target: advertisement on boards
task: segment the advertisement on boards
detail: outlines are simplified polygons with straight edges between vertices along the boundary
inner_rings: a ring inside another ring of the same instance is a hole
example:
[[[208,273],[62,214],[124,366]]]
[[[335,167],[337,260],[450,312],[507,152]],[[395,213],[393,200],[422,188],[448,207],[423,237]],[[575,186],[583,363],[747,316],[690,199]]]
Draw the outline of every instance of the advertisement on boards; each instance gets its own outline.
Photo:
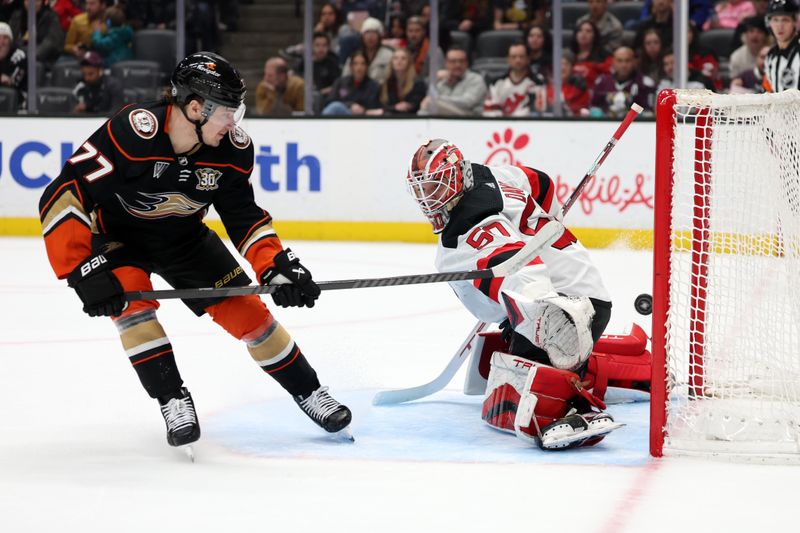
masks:
[[[376,119],[354,120],[303,119],[269,120],[249,119],[242,124],[253,140],[255,159],[251,181],[259,204],[270,212],[277,221],[420,223],[424,221],[404,187],[409,156],[428,138],[445,137],[459,146],[467,160],[488,165],[522,164],[547,173],[555,181],[558,198],[563,201],[570,194],[617,128],[614,122],[462,120],[432,119],[385,120]],[[62,165],[103,120],[95,118],[15,118],[0,118],[0,218],[36,218],[41,191],[59,172]],[[634,123],[569,214],[569,225],[578,228],[649,230],[652,226],[655,127],[651,121]]]

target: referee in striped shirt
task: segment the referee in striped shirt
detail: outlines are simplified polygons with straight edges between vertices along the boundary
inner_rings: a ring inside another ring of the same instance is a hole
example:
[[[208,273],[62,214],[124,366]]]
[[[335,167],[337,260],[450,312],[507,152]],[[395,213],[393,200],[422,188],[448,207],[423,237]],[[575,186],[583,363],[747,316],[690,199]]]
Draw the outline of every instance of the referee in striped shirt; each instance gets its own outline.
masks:
[[[798,41],[797,21],[798,7],[794,0],[771,0],[766,16],[766,21],[776,40],[776,45],[770,49],[765,62],[763,84],[766,92],[778,92],[793,88],[800,88],[800,45]]]

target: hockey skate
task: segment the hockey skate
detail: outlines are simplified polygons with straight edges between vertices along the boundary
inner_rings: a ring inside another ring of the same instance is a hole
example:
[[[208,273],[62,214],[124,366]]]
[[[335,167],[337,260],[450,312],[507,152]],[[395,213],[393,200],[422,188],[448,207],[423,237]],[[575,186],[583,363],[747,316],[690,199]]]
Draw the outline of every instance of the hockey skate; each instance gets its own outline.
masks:
[[[294,399],[304,413],[327,432],[339,435],[347,440],[354,441],[353,437],[348,427],[351,421],[352,417],[351,411],[346,406],[341,404],[329,395],[327,386],[321,386],[306,397],[300,396],[295,396]]]
[[[590,412],[579,414],[574,410],[565,417],[557,420],[541,429],[541,448],[548,450],[563,449],[584,446],[591,446],[598,443],[606,435],[612,431],[624,426],[624,424],[616,423],[609,414],[602,412]]]
[[[193,451],[189,445],[200,438],[201,432],[192,397],[187,388],[183,388],[171,395],[159,398],[160,409],[165,421],[167,430],[167,440],[170,445],[176,447],[184,447],[189,458],[194,461]]]

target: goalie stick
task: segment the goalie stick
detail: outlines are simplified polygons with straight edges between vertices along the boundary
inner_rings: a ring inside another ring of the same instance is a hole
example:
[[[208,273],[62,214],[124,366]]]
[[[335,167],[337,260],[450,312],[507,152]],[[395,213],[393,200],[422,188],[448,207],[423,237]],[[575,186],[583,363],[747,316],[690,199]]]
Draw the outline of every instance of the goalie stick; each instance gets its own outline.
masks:
[[[484,322],[478,322],[473,328],[465,340],[455,353],[448,364],[440,374],[430,382],[415,387],[377,392],[372,401],[373,405],[387,405],[408,402],[428,396],[444,388],[452,379],[471,352],[472,344],[476,339],[478,334],[487,328],[488,324]]]
[[[503,277],[518,270],[533,259],[537,255],[539,250],[553,243],[562,235],[564,228],[560,221],[552,220],[545,224],[513,257],[491,268],[464,271],[409,275],[390,277],[327,281],[318,282],[319,290],[334,290],[420,284]],[[178,289],[129,292],[125,294],[126,301],[149,300],[210,298],[240,296],[262,294],[270,294],[277,289],[277,285],[258,286]]]
[[[465,341],[442,372],[432,381],[422,385],[411,388],[377,392],[373,399],[373,405],[386,405],[406,402],[429,396],[443,389],[455,375],[461,366],[467,358],[464,352],[470,345],[477,333],[485,327],[487,323],[479,322],[468,335]],[[590,168],[564,203],[556,219],[560,222],[578,198],[582,191],[596,174],[602,164],[633,121],[644,109],[635,102],[608,142],[595,160]]]

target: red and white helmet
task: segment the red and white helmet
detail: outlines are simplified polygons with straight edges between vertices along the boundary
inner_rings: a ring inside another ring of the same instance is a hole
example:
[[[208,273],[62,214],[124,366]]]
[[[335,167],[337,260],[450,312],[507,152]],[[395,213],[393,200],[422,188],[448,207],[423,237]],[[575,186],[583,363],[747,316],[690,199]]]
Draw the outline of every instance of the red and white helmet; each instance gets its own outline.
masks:
[[[472,187],[472,171],[470,162],[464,159],[460,150],[453,144],[443,139],[434,139],[424,142],[412,156],[407,176],[407,188],[419,205],[423,213],[432,224],[434,233],[440,233],[448,222],[451,212],[464,192]]]

